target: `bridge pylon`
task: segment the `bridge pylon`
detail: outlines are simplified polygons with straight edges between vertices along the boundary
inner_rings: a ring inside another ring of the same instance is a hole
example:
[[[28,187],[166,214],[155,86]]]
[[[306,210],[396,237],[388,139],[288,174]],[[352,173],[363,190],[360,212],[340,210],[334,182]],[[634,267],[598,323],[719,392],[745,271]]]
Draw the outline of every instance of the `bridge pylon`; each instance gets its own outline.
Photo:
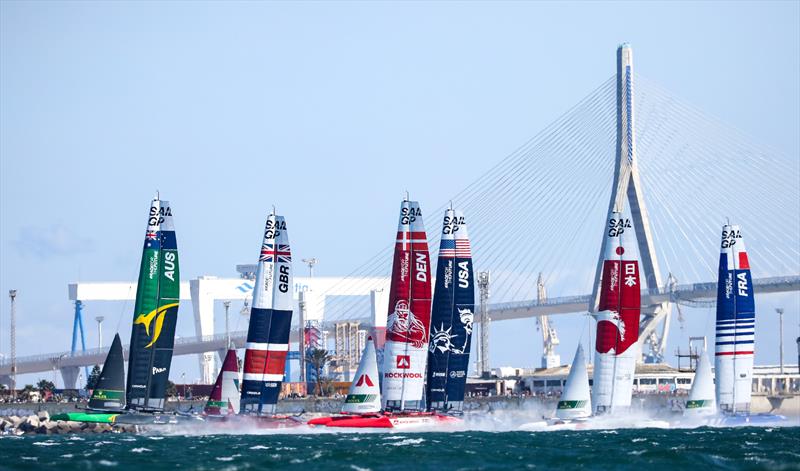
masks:
[[[663,286],[639,172],[635,128],[633,55],[631,46],[625,42],[617,49],[617,125],[616,156],[614,180],[606,221],[610,218],[612,212],[623,212],[627,198],[634,228],[643,274],[649,291]],[[670,316],[672,307],[669,301],[642,306],[639,347],[646,341],[651,349],[644,357],[649,364],[663,361]],[[606,239],[604,236],[598,259],[594,285],[589,307],[589,312],[596,312],[599,301],[600,285],[604,255],[606,248]],[[656,328],[661,321],[665,322],[660,336],[656,332]]]

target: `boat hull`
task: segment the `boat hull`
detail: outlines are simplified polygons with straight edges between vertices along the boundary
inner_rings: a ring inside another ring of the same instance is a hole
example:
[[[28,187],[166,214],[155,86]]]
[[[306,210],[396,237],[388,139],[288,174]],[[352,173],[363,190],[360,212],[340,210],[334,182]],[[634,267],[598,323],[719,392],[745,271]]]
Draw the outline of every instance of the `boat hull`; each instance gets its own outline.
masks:
[[[305,425],[305,422],[295,416],[277,415],[253,416],[245,415],[231,415],[227,416],[205,416],[206,423],[214,425],[216,427],[230,431],[255,428],[258,429],[280,429],[293,428]]]
[[[392,428],[397,429],[407,428],[430,427],[459,423],[462,420],[453,416],[434,413],[404,413],[398,414],[389,413],[385,414],[373,414],[351,415],[324,417],[313,419],[308,421],[308,425],[315,426],[322,426],[334,428],[365,428],[388,429]]]

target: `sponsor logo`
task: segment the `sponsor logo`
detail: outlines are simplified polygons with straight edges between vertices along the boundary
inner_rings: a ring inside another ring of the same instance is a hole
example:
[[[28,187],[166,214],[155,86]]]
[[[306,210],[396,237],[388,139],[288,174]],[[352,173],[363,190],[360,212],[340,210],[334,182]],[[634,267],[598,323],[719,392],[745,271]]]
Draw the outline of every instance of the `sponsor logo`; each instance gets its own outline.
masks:
[[[135,384],[130,386],[132,387],[130,388],[135,389],[146,389],[146,385],[143,385]]]
[[[728,248],[732,247],[737,244],[737,239],[741,239],[741,230],[732,230],[728,231],[723,229],[722,236],[721,248]]]
[[[456,216],[452,217],[445,215],[443,223],[443,234],[454,234],[460,230],[460,226],[464,225],[465,221],[463,216],[457,217]]]
[[[396,367],[400,369],[409,369],[411,366],[410,356],[408,355],[397,355],[396,358]]]
[[[171,209],[170,207],[166,207],[156,208],[155,206],[151,206],[149,215],[148,224],[150,226],[154,226],[162,224],[164,221],[166,216],[172,216]]]
[[[629,218],[622,218],[618,219],[614,218],[610,218],[608,223],[609,227],[608,234],[609,237],[618,237],[624,233],[625,229],[633,227]]]
[[[461,370],[453,370],[449,372],[449,377],[454,379],[455,378],[462,378],[466,375],[465,371]]]
[[[153,367],[152,369],[152,373],[153,375],[165,372],[167,369],[164,367],[161,368],[157,367]]]
[[[400,223],[403,225],[407,225],[415,221],[417,217],[422,217],[421,209],[418,207],[401,207],[401,214]]]
[[[426,336],[425,327],[421,321],[410,311],[408,301],[401,299],[396,302],[394,311],[389,316],[387,320],[387,336],[390,340],[402,342],[409,342],[418,348],[423,346],[427,341]]]
[[[374,384],[368,375],[364,374],[359,377],[359,378],[356,384],[356,386],[362,386],[365,384],[370,387],[374,387]]]
[[[395,379],[422,379],[422,373],[410,373],[406,372],[400,373],[388,372],[384,374],[384,378]]]
[[[276,220],[269,218],[266,223],[264,238],[267,239],[273,239],[277,238],[280,234],[282,230],[286,230],[286,225],[284,220]]]
[[[433,372],[432,377],[446,377],[446,374],[443,372]]]
[[[158,339],[161,333],[166,313],[170,308],[178,306],[178,303],[170,303],[156,309],[147,314],[140,314],[134,321],[134,325],[140,324],[144,326],[146,334],[151,337],[151,342],[144,347],[146,348],[151,347]],[[151,325],[155,319],[155,326],[151,335]]]

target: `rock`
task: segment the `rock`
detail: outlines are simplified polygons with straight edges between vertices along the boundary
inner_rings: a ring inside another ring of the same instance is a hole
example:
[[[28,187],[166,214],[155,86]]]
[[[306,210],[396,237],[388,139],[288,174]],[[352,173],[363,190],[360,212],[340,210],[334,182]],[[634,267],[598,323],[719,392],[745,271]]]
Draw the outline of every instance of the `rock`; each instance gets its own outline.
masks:
[[[59,433],[59,429],[57,424],[54,422],[47,420],[49,421],[44,422],[42,426],[40,428],[40,433],[52,434],[56,434]],[[42,431],[43,428],[43,433]]]
[[[24,422],[25,418],[23,417],[16,416],[12,416],[8,418],[14,428],[19,428],[20,425]]]
[[[48,411],[44,410],[40,411],[36,414],[38,419],[41,421],[48,421],[50,420],[50,416]]]

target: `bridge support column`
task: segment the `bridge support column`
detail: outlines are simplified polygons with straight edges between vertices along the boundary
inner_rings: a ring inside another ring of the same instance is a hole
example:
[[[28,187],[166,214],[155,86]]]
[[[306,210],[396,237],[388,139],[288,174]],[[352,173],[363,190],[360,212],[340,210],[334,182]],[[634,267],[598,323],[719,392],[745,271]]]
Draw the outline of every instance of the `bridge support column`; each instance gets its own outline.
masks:
[[[200,277],[190,281],[190,290],[195,321],[195,329],[197,337],[208,336],[214,335],[214,299],[210,286],[206,286],[207,282],[214,279],[213,277]],[[198,355],[200,375],[202,384],[212,384],[215,380],[217,368],[213,352],[207,352]]]
[[[79,389],[83,388],[86,384],[78,384],[78,379],[80,368],[76,366],[60,367],[59,370],[61,374],[65,389]],[[89,379],[87,378],[83,378],[84,381]]]

